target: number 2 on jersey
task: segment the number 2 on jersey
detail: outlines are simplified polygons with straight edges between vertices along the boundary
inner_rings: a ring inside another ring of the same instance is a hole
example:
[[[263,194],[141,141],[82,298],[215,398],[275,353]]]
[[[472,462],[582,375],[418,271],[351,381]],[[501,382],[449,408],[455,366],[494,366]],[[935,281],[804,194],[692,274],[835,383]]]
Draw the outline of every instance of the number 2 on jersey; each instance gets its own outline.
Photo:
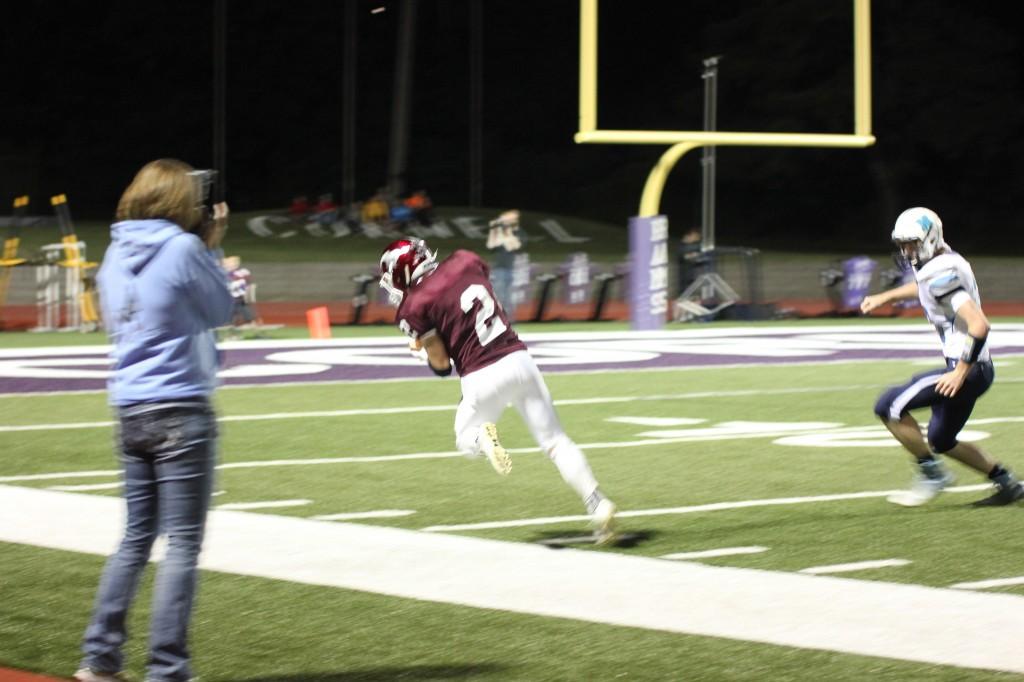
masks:
[[[466,288],[461,295],[460,300],[461,308],[464,313],[469,313],[473,306],[474,301],[480,301],[481,307],[476,316],[475,325],[475,331],[482,346],[486,346],[506,331],[507,327],[503,321],[495,316],[495,302],[485,286],[478,284],[473,284]]]

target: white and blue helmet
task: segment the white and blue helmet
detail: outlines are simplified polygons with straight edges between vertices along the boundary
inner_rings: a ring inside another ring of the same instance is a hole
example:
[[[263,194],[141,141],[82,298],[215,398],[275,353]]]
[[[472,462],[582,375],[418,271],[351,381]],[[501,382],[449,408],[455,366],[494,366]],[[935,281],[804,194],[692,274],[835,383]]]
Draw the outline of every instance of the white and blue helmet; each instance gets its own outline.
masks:
[[[942,221],[934,211],[923,207],[915,207],[906,210],[898,217],[892,232],[892,240],[902,252],[904,244],[916,242],[916,249],[906,257],[914,267],[918,267],[928,262],[942,249],[946,246],[943,237]]]

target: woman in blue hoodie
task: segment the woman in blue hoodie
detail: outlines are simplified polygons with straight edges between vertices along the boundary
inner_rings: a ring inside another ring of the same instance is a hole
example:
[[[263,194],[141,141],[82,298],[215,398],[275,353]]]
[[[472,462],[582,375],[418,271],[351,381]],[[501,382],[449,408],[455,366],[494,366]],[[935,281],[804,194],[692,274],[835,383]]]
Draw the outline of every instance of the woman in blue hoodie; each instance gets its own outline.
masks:
[[[197,578],[197,565],[212,486],[217,436],[216,419],[210,404],[218,363],[214,329],[231,321],[233,302],[226,277],[212,251],[218,248],[226,227],[227,205],[217,204],[212,220],[204,216],[204,174],[177,160],[163,159],[144,165],[120,198],[111,241],[97,278],[104,321],[113,346],[113,371],[108,384],[110,402],[118,417],[117,441],[123,466],[127,517],[123,540],[104,568],[90,622],[84,635],[82,668],[74,676],[79,681],[102,682],[121,679],[127,613],[157,534],[167,534],[167,554],[158,567],[153,597],[147,681],[158,682],[189,680],[191,675],[187,636]]]

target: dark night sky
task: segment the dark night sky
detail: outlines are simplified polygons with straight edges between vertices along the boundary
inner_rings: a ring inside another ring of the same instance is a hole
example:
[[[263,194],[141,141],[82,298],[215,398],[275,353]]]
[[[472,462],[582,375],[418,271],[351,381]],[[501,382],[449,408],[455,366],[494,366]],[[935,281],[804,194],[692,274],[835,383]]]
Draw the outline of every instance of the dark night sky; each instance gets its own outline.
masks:
[[[883,239],[896,213],[909,205],[926,204],[943,215],[951,243],[960,248],[1024,248],[1017,198],[1024,159],[1022,41],[1012,2],[874,0],[872,8],[875,148],[863,149],[721,148],[718,152],[718,236],[723,244],[817,246]],[[175,155],[201,167],[212,163],[212,2],[195,0],[34,1],[6,3],[2,34],[4,105],[0,109],[0,195],[67,193],[78,216],[106,218],[135,169],[152,158]],[[701,58],[721,53],[719,129],[847,133],[853,129],[851,0],[654,0],[602,0],[599,128],[699,129],[702,111]],[[578,2],[574,0],[488,0],[484,5],[484,204],[592,217],[621,225],[636,211],[644,179],[664,147],[580,146],[571,142],[577,119]],[[284,206],[294,194],[341,193],[342,0],[228,1],[227,196],[237,211]],[[469,3],[475,0],[419,0],[408,186],[428,188],[437,204],[465,205],[469,195]],[[359,4],[357,190],[364,197],[386,181],[398,2],[354,0]],[[699,152],[685,157],[669,180],[662,204],[675,232],[699,219]]]

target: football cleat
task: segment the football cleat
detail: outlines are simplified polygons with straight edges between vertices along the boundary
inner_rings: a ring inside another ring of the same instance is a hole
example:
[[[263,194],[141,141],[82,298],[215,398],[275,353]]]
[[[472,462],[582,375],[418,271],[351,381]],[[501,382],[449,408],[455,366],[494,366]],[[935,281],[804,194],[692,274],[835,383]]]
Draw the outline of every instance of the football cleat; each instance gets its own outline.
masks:
[[[1024,484],[1018,481],[1014,485],[1008,486],[997,486],[995,493],[988,497],[971,503],[973,507],[1006,506],[1018,502],[1024,501]]]
[[[130,678],[124,672],[110,673],[97,671],[87,667],[84,667],[74,673],[72,679],[81,682],[129,682]]]
[[[909,490],[897,492],[886,498],[891,503],[906,507],[915,507],[923,505],[930,501],[956,480],[953,474],[944,470],[936,477],[929,477],[919,474]]]
[[[498,474],[504,476],[510,473],[512,465],[509,455],[498,439],[496,425],[492,423],[485,423],[480,426],[478,440],[478,446],[481,452],[486,455],[492,466]]]
[[[591,523],[594,528],[595,544],[600,545],[608,544],[615,539],[615,514],[617,509],[614,503],[607,498],[603,498],[598,504],[591,518]]]

